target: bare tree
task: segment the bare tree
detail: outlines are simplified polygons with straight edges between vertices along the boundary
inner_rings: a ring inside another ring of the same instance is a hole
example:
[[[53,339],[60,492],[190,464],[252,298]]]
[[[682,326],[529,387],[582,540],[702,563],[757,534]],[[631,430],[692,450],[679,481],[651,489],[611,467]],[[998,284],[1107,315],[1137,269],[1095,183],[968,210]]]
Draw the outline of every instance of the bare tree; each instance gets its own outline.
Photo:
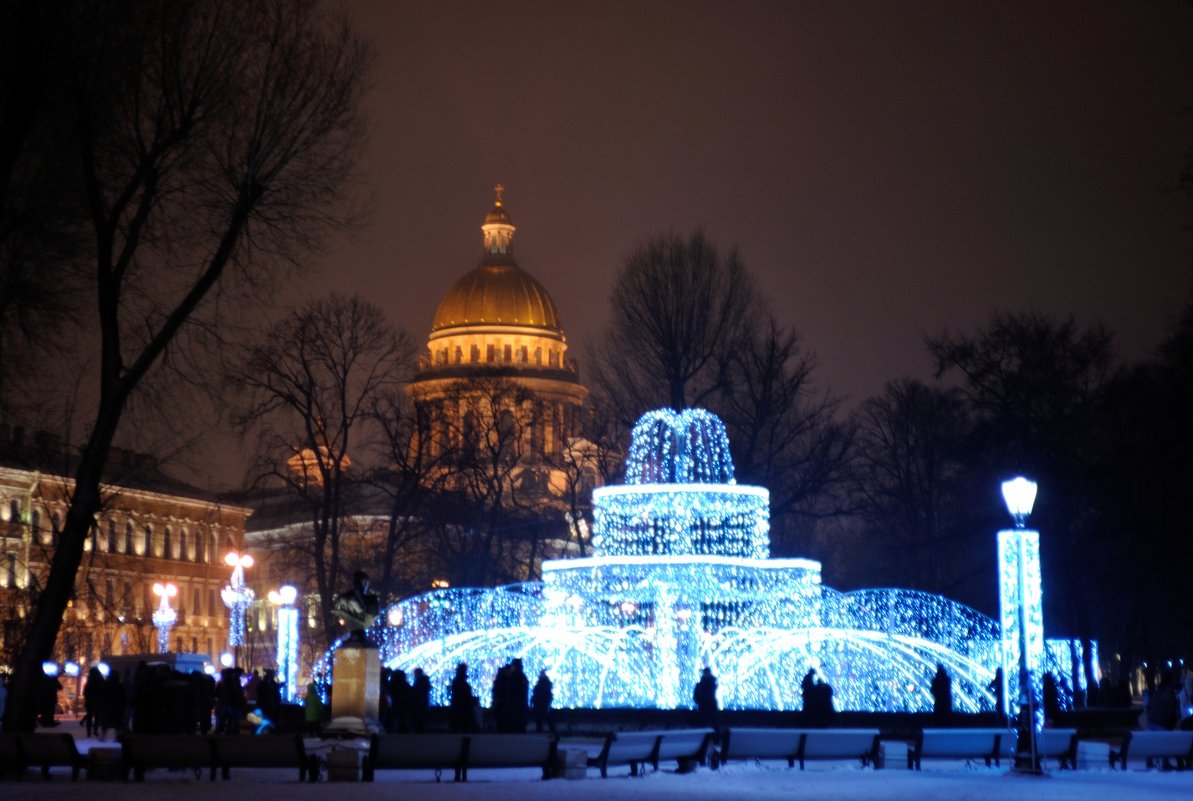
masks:
[[[579,557],[588,556],[592,518],[592,489],[612,483],[623,474],[626,448],[622,440],[624,430],[617,424],[612,407],[599,396],[590,396],[577,414],[578,426],[575,435],[560,443],[558,448],[547,448],[547,462],[562,479],[561,500],[566,506],[565,519],[569,536]]]
[[[71,594],[87,536],[101,503],[100,479],[122,419],[148,372],[193,330],[218,342],[218,313],[237,286],[259,286],[314,245],[329,224],[344,220],[344,193],[355,163],[362,132],[357,110],[368,58],[345,22],[325,19],[314,0],[265,0],[261,2],[144,0],[100,6],[109,13],[91,24],[85,46],[70,51],[70,145],[79,157],[79,178],[92,235],[90,284],[98,327],[94,412],[75,473],[75,488],[60,540],[17,667],[5,721],[7,731],[33,729],[35,688],[42,661],[50,656]],[[66,18],[82,4],[63,9]]]
[[[731,356],[728,370],[729,380],[710,405],[721,414],[727,426],[739,479],[766,486],[771,490],[771,517],[779,540],[790,538],[792,532],[784,532],[784,523],[800,516],[812,520],[839,513],[844,510],[844,495],[838,490],[847,473],[852,441],[851,427],[836,420],[837,402],[829,393],[816,390],[814,383],[815,357],[803,349],[796,333],[769,315],[761,324],[753,325]]]
[[[433,418],[429,425],[439,439],[433,446],[437,455],[428,505],[428,517],[435,529],[437,561],[451,582],[475,587],[534,577],[544,542],[553,525],[548,504],[547,465],[536,459],[532,439],[539,426],[539,410],[532,394],[518,383],[499,377],[485,377],[454,382],[439,399],[423,407]]]
[[[334,295],[307,302],[277,323],[234,378],[238,385],[248,390],[249,403],[239,417],[243,425],[257,427],[261,438],[262,477],[285,485],[308,510],[312,540],[289,543],[309,555],[321,604],[321,614],[328,641],[333,641],[337,624],[331,608],[335,593],[343,587],[341,523],[348,510],[349,467],[367,447],[365,428],[374,419],[373,410],[382,397],[395,390],[414,364],[415,345],[410,336],[389,326],[380,309],[359,298]]]
[[[430,423],[427,415],[420,415],[404,390],[384,394],[374,405],[372,415],[380,432],[378,446],[381,463],[367,479],[370,485],[378,489],[387,500],[387,520],[385,534],[380,550],[381,573],[375,586],[384,601],[405,597],[427,588],[434,578],[426,572],[431,561],[427,552],[416,553],[427,541],[427,524],[423,512],[428,486],[436,470],[436,462],[430,446]],[[373,557],[375,566],[378,554],[374,551]]]
[[[888,383],[883,394],[865,400],[855,415],[858,431],[853,487],[857,513],[868,528],[867,537],[874,558],[869,563],[881,581],[895,581],[955,596],[970,567],[949,543],[960,544],[964,539],[961,513],[967,501],[964,491],[963,465],[970,422],[957,391],[927,385],[911,378]],[[962,554],[982,553],[980,549],[961,548]]]
[[[593,380],[617,406],[623,425],[629,426],[645,410],[668,405],[677,409],[704,404],[711,395],[724,387],[729,359],[746,334],[749,315],[756,311],[758,300],[753,281],[734,250],[723,255],[699,229],[686,239],[671,234],[646,242],[629,256],[617,277],[610,297],[611,317],[598,348],[590,349]]]

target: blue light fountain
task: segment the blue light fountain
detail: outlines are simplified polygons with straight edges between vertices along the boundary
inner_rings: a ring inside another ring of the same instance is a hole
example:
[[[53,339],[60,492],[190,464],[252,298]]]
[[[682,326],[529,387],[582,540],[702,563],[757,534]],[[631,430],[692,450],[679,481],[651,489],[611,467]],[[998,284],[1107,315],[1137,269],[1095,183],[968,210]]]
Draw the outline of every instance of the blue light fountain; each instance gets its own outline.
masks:
[[[444,703],[456,663],[468,663],[471,682],[486,706],[495,671],[517,656],[531,677],[544,668],[554,681],[556,707],[691,707],[691,691],[705,665],[717,675],[721,707],[783,710],[800,708],[800,680],[811,667],[833,687],[837,709],[925,711],[933,708],[929,684],[939,662],[953,677],[954,708],[967,713],[994,709],[994,695],[989,686],[1001,657],[997,622],[948,598],[910,590],[884,589],[840,593],[821,584],[821,563],[808,559],[769,559],[769,492],[761,487],[737,485],[723,422],[704,409],[647,412],[633,429],[625,484],[594,490],[593,557],[543,562],[543,580],[489,589],[439,589],[389,607],[368,634],[382,648],[382,664],[408,673],[420,666],[431,678],[435,703]],[[329,674],[333,649],[316,669]],[[1067,656],[1069,642],[1050,649]]]

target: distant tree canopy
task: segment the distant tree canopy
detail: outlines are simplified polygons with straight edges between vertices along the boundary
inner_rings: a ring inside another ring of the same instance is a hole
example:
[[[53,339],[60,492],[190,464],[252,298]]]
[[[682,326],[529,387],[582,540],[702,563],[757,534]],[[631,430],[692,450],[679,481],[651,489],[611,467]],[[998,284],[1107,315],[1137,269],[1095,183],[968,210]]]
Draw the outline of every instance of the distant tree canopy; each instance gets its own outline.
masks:
[[[1193,490],[1193,429],[1187,412],[1193,402],[1193,307],[1191,303],[1170,336],[1145,363],[1116,367],[1110,332],[1099,326],[1081,329],[1072,319],[1056,320],[1033,314],[996,314],[974,333],[944,333],[926,340],[942,383],[932,386],[908,378],[890,383],[883,395],[865,401],[855,414],[858,436],[852,483],[859,527],[848,536],[856,563],[848,573],[858,581],[889,578],[953,596],[991,612],[996,606],[993,532],[1009,524],[998,490],[1000,481],[1020,473],[1039,481],[1040,492],[1030,525],[1041,530],[1046,628],[1052,635],[1099,639],[1103,653],[1118,652],[1126,664],[1193,653],[1193,637],[1167,610],[1181,608],[1193,547],[1182,504]]]

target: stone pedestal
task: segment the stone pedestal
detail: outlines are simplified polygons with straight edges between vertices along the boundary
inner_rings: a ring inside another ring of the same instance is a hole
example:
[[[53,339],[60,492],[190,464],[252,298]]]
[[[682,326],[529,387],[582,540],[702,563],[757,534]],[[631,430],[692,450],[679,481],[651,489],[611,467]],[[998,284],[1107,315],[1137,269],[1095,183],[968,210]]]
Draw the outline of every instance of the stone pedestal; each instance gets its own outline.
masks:
[[[366,734],[379,728],[377,721],[379,710],[380,678],[380,666],[379,649],[369,643],[348,641],[335,651],[332,679],[331,706],[331,723],[327,730],[338,732]]]

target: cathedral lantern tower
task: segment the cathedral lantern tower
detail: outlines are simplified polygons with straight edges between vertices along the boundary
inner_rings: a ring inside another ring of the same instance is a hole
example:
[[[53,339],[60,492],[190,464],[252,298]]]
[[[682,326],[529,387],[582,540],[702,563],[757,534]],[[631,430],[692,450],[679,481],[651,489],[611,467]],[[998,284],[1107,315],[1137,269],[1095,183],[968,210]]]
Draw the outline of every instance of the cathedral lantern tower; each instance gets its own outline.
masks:
[[[547,461],[575,434],[577,412],[587,394],[574,361],[567,356],[567,342],[553,301],[544,286],[519,266],[512,253],[515,227],[505,206],[502,187],[497,185],[495,203],[482,222],[483,250],[479,264],[459,278],[443,297],[437,309],[418,372],[408,389],[419,408],[437,412],[431,416],[433,450],[452,447],[484,427],[484,422],[469,424],[468,415],[491,416],[514,413],[524,419],[522,447],[528,463]],[[489,409],[480,397],[494,385],[518,387],[520,409]]]

